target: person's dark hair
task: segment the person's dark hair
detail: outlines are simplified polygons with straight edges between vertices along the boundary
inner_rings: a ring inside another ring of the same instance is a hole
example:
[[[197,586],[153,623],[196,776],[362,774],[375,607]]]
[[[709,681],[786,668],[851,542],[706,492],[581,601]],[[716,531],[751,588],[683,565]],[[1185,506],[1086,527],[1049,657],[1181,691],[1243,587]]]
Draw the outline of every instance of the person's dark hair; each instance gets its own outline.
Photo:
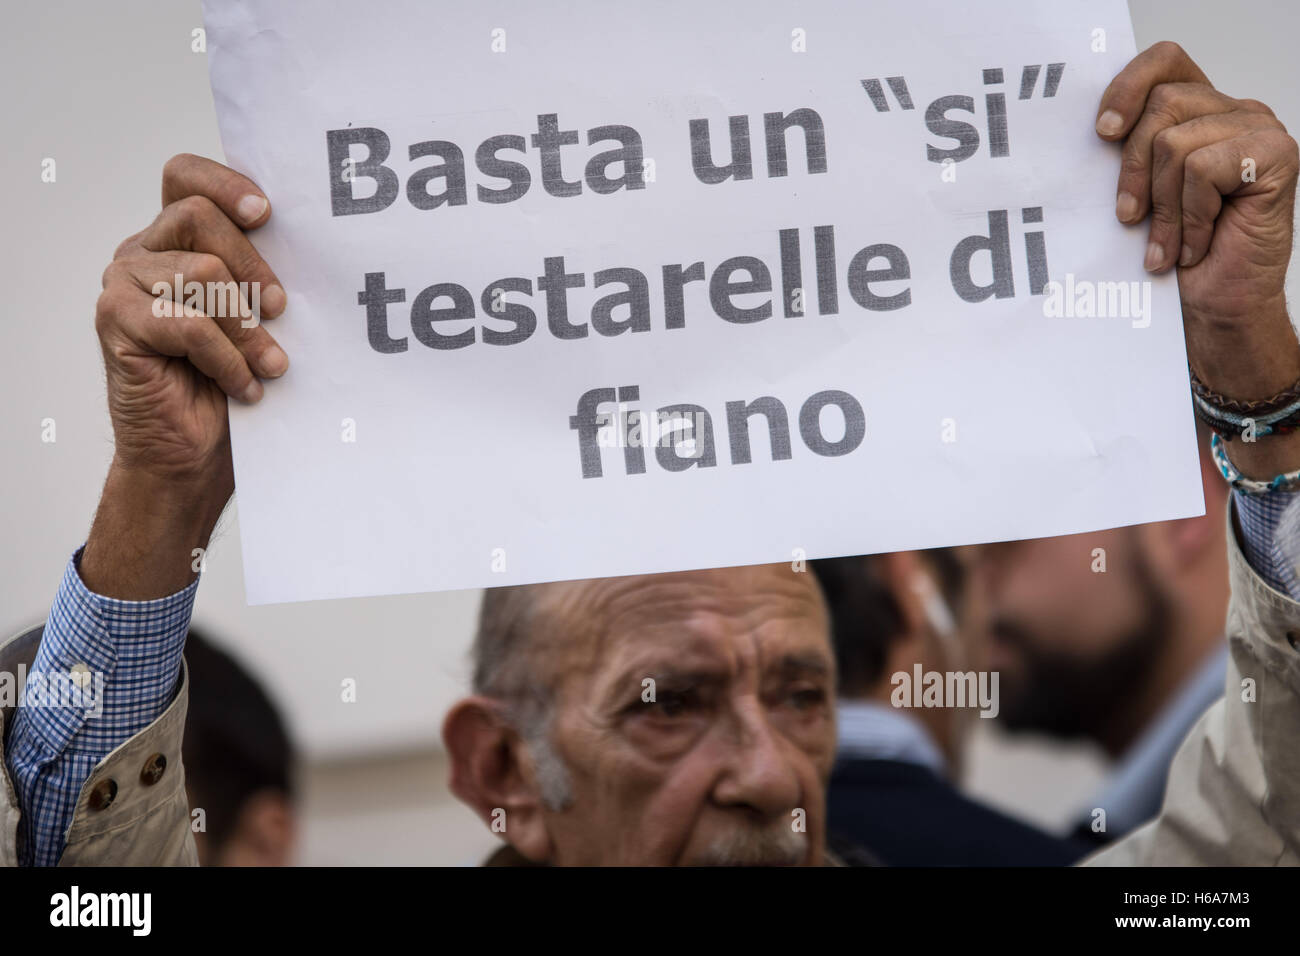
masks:
[[[880,579],[869,556],[813,560],[810,565],[822,588],[830,615],[832,640],[837,663],[839,692],[845,695],[861,693],[876,683],[883,674],[889,646],[901,634],[903,627],[901,611],[886,583]]]
[[[189,670],[189,703],[182,751],[186,778],[195,806],[204,809],[207,838],[218,847],[230,837],[245,800],[263,790],[279,791],[292,800],[294,751],[280,713],[260,685],[245,668],[192,627],[187,640],[185,657]]]
[[[922,552],[930,568],[934,573],[938,587],[948,607],[955,611],[962,606],[962,596],[965,589],[966,573],[953,548],[936,548]]]

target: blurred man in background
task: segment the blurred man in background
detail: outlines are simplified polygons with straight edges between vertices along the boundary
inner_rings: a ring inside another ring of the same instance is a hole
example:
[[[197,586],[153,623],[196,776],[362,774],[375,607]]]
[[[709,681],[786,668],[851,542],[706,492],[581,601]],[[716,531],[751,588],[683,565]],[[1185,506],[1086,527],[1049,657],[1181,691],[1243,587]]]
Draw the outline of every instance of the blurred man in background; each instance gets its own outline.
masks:
[[[184,654],[192,682],[183,746],[187,790],[200,865],[209,866],[283,866],[291,863],[296,842],[296,819],[293,781],[294,751],[279,711],[261,686],[240,663],[191,627]]]
[[[975,706],[910,707],[911,695],[897,693],[917,672],[966,673],[987,669],[958,638],[951,609],[961,593],[961,567],[949,551],[827,559],[811,562],[827,600],[838,672],[838,755],[827,796],[829,826],[868,847],[889,865],[1067,865],[1084,856],[1089,844],[1055,837],[965,797],[953,782],[961,767],[965,738],[977,711]]]
[[[978,549],[971,569],[972,603],[989,649],[989,667],[1000,673],[1001,718],[1009,729],[1093,741],[1115,762],[1105,786],[1080,811],[1075,834],[1101,844],[1118,838],[1158,814],[1174,752],[1198,717],[1223,693],[1227,651],[1222,633],[1229,596],[1225,539],[1228,490],[1208,454],[1208,430],[1201,433],[1205,516],[1061,537],[994,544]]]

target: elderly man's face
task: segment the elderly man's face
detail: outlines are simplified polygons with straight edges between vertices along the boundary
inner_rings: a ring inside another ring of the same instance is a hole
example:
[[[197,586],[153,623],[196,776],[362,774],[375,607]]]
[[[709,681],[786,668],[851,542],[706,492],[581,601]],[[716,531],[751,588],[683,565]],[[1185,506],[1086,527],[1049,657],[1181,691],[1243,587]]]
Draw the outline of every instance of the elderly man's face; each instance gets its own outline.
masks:
[[[824,849],[824,788],[834,755],[834,667],[824,606],[812,576],[781,565],[598,580],[551,586],[544,597],[550,619],[571,622],[573,639],[561,642],[546,666],[558,679],[551,739],[569,774],[571,799],[563,809],[546,811],[553,862],[579,864],[820,864]]]

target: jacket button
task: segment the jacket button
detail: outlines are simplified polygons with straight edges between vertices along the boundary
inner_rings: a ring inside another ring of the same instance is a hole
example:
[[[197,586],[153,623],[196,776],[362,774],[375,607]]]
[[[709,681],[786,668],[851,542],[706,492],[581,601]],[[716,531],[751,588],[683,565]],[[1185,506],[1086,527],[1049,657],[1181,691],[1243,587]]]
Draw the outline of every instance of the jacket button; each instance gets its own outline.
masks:
[[[92,810],[101,811],[108,808],[116,797],[118,789],[116,782],[111,779],[103,779],[90,792],[89,805]]]
[[[167,763],[166,757],[160,753],[156,753],[147,760],[142,769],[140,775],[141,782],[145,785],[153,785],[161,779],[165,771]]]

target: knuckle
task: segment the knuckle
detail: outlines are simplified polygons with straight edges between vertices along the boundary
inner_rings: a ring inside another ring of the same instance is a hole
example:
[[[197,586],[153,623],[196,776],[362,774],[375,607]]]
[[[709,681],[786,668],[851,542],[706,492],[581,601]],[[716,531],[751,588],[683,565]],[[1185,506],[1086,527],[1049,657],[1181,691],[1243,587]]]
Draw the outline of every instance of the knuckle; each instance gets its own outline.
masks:
[[[1282,153],[1286,160],[1293,169],[1300,164],[1300,145],[1294,137],[1284,131],[1281,131],[1281,147]]]
[[[1274,115],[1270,112],[1250,110],[1241,110],[1235,116],[1238,125],[1246,135],[1261,134],[1269,134],[1275,132],[1287,133],[1285,125]]]
[[[1209,224],[1207,219],[1201,212],[1201,211],[1193,206],[1185,206],[1183,212],[1182,227],[1185,235],[1198,232],[1204,228]]]
[[[1110,98],[1116,102],[1125,103],[1140,102],[1139,96],[1140,88],[1126,73],[1122,73],[1111,81],[1109,89]]]
[[[264,276],[260,280],[263,286],[267,285],[271,280],[264,275],[266,270],[263,259],[251,243],[241,248],[237,255],[237,260],[234,264],[241,275],[246,277],[260,272]]]
[[[237,350],[233,349],[222,350],[216,364],[216,378],[223,382],[240,385],[245,383],[253,376],[241,354]]]
[[[1197,187],[1210,179],[1214,160],[1212,153],[1208,150],[1202,149],[1194,152],[1187,157],[1184,166],[1184,182],[1187,187]]]
[[[219,212],[215,204],[205,196],[194,194],[181,198],[172,204],[178,214],[190,219],[200,222],[210,221],[215,213]]]
[[[110,288],[106,286],[97,299],[94,318],[96,332],[102,337],[107,330],[117,325],[121,315],[124,303],[124,297],[116,287]]]
[[[186,278],[192,278],[201,282],[215,282],[224,281],[226,276],[226,270],[224,262],[217,256],[209,253],[193,252],[186,255],[183,261]]]
[[[122,258],[138,244],[141,233],[136,233],[128,237],[118,244],[114,251],[113,256],[114,259]]]
[[[266,347],[263,337],[266,333],[259,327],[243,329],[236,320],[227,331],[227,335],[241,357],[241,363],[247,365],[250,359],[260,354]]]
[[[109,294],[106,288],[97,298],[94,314],[96,330],[101,330],[108,322],[113,312],[113,306]]]
[[[1152,139],[1152,153],[1154,162],[1159,165],[1166,165],[1178,152],[1180,137],[1176,129],[1172,127],[1160,130]]]
[[[1284,124],[1274,116],[1262,114],[1256,114],[1259,121],[1258,125],[1260,129],[1279,132],[1286,136],[1289,132]]]
[[[1130,187],[1130,192],[1134,188],[1145,189],[1148,177],[1146,161],[1138,152],[1135,146],[1126,146],[1123,152],[1121,160],[1121,177]]]
[[[1172,202],[1164,201],[1153,202],[1151,216],[1153,225],[1158,227],[1167,228],[1175,226],[1180,221],[1175,207]]]
[[[247,353],[260,351],[263,337],[270,335],[258,324],[244,327],[242,315],[226,313],[218,322],[224,333],[235,345],[239,349]]]
[[[1148,95],[1146,112],[1158,118],[1172,122],[1177,122],[1179,118],[1178,104],[1182,96],[1177,84],[1169,83],[1163,83],[1154,87]]]
[[[1174,91],[1171,84],[1167,83],[1162,83],[1153,87],[1148,96],[1148,108],[1163,109],[1169,105],[1174,95]]]
[[[1175,60],[1181,58],[1189,58],[1186,52],[1177,42],[1169,40],[1162,40],[1152,45],[1150,52],[1163,60]]]
[[[200,365],[213,379],[225,385],[237,383],[245,376],[246,364],[239,352],[224,340],[224,335],[210,319],[202,316],[191,316],[186,319],[183,331],[185,346],[194,364]]]
[[[1272,109],[1259,100],[1246,98],[1237,101],[1240,107],[1247,112],[1258,113],[1271,117],[1276,118],[1276,115]]]
[[[183,338],[192,350],[203,352],[213,352],[217,350],[220,344],[217,340],[221,335],[220,331],[210,319],[205,316],[186,313],[178,317]]]
[[[193,153],[178,153],[167,160],[163,167],[163,177],[164,181],[175,178],[181,174],[196,158]]]
[[[1295,138],[1283,129],[1269,129],[1259,133],[1250,140],[1252,154],[1259,159],[1261,167],[1267,163],[1270,167],[1275,164],[1283,169],[1294,173],[1300,165],[1300,149]]]
[[[101,288],[107,290],[109,286],[120,282],[127,278],[127,270],[121,262],[121,261],[115,258],[104,269],[101,276]]]
[[[213,225],[215,217],[220,215],[220,211],[210,199],[197,195],[189,195],[168,205],[167,214],[178,240],[186,245],[191,245],[209,228]]]

